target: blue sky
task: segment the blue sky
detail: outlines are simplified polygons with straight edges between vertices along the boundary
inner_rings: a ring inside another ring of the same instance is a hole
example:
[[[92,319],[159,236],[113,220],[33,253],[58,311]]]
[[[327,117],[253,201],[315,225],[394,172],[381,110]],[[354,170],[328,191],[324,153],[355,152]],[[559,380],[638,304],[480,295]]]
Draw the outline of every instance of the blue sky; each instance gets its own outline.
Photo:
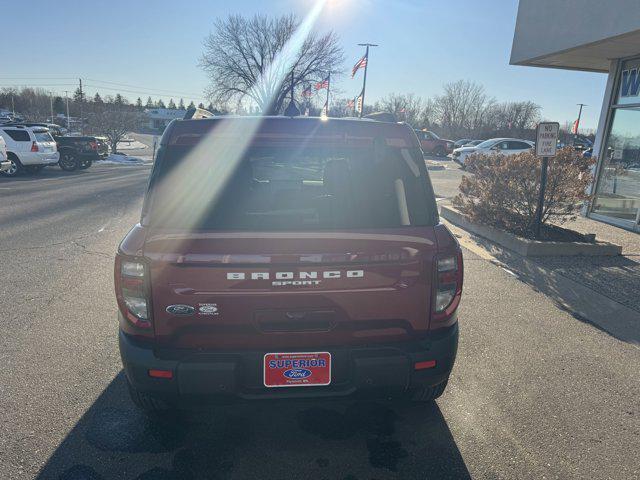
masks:
[[[0,71],[0,86],[30,84],[60,91],[72,90],[75,77],[82,77],[89,93],[115,94],[118,89],[130,100],[150,95],[198,100],[207,84],[207,78],[197,66],[203,39],[211,31],[213,19],[233,13],[249,15],[260,13],[277,15],[294,11],[303,17],[315,0],[237,0],[233,1],[203,0],[106,1],[30,0],[27,15],[21,2],[8,2],[3,5],[2,37],[19,38],[27,34],[29,48],[10,48],[3,42]],[[381,44],[371,54],[368,74],[367,103],[391,92],[431,96],[439,93],[443,84],[461,79],[470,79],[481,84],[498,100],[532,100],[541,105],[545,119],[562,122],[575,120],[578,102],[586,103],[581,127],[596,128],[606,77],[601,74],[512,66],[508,65],[517,9],[517,0],[331,0],[316,26],[321,32],[332,27],[341,38],[347,59],[343,67],[346,73],[363,52],[357,43],[368,42]],[[361,85],[360,75],[353,80],[346,74],[335,84],[347,96],[355,96]]]

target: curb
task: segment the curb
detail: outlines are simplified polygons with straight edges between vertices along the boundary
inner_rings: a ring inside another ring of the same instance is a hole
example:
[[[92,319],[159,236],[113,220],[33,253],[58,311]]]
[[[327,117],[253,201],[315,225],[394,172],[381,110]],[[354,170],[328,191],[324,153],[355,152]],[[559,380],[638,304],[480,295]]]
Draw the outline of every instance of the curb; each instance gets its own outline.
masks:
[[[474,241],[467,231],[454,225],[449,226],[458,238],[462,247],[510,273],[534,290],[547,296],[558,306],[580,321],[587,323],[619,340],[626,342],[640,349],[640,312],[624,305],[611,298],[553,270],[537,263],[534,259],[521,256],[509,250],[494,246],[490,248],[481,242]]]
[[[472,222],[458,210],[450,206],[440,205],[440,215],[453,224],[467,231],[482,237],[515,252],[524,257],[535,256],[616,256],[622,254],[622,247],[608,242],[585,243],[579,242],[547,242],[525,239],[504,231],[485,225],[477,224]]]

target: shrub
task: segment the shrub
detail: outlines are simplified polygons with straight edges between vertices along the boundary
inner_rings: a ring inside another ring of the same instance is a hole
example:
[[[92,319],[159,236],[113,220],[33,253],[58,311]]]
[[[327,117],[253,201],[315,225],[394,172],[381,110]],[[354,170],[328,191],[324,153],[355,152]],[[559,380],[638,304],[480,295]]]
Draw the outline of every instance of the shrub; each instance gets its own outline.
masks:
[[[500,155],[472,155],[465,160],[465,167],[474,176],[464,176],[460,185],[460,193],[453,200],[453,204],[473,221],[508,230],[520,235],[531,236],[534,223],[540,184],[541,159],[532,152],[524,152],[510,156]],[[565,148],[558,151],[557,156],[549,159],[547,183],[543,213],[543,223],[552,220],[560,224],[575,218],[582,203],[588,199],[587,188],[592,180],[591,167],[595,159],[584,158],[571,148]]]

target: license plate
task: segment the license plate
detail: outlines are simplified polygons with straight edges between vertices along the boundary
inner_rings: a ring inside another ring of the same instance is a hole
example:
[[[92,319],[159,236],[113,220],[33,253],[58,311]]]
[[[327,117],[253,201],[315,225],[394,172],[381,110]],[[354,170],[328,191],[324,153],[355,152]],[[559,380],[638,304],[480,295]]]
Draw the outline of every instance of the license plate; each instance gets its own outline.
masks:
[[[318,386],[329,385],[331,382],[331,354],[328,352],[306,352],[302,353],[268,353],[264,355],[264,383],[265,387],[286,387],[309,386]]]

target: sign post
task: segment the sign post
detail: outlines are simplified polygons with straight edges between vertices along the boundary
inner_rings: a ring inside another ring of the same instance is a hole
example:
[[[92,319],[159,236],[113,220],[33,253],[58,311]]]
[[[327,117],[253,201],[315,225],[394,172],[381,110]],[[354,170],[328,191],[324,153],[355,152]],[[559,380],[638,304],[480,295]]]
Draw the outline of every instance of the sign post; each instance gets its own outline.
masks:
[[[556,154],[557,143],[559,131],[559,123],[555,122],[543,122],[538,124],[536,132],[536,139],[535,152],[537,157],[542,157],[541,169],[540,186],[538,201],[536,211],[536,216],[534,228],[535,237],[539,239],[542,221],[544,202],[544,198],[546,187],[547,179],[548,161],[549,157],[554,157]]]

